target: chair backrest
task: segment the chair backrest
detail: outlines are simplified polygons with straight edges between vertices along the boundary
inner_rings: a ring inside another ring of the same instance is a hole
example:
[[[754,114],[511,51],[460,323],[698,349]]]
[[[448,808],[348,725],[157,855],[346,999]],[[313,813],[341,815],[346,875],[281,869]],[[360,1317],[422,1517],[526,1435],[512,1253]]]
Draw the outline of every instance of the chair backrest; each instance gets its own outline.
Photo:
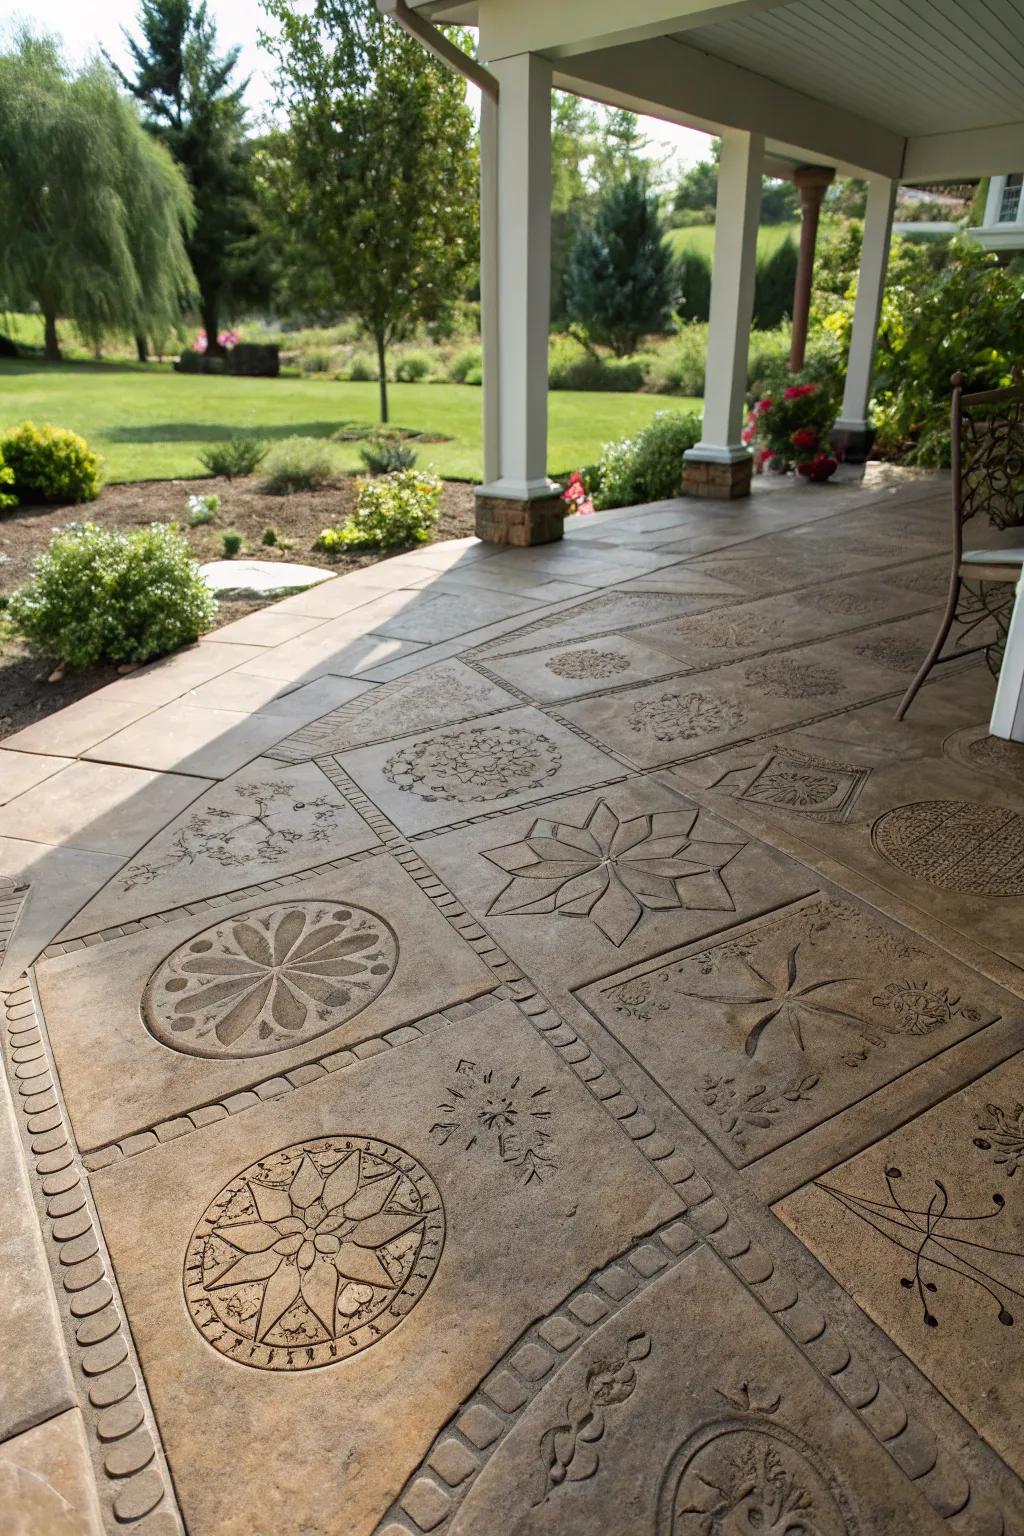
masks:
[[[954,373],[951,413],[951,460],[953,479],[954,534],[957,561],[962,550],[963,524],[980,513],[998,529],[1024,524],[1024,376],[1019,368],[1013,369],[1013,382],[1009,387],[965,394],[962,375]]]

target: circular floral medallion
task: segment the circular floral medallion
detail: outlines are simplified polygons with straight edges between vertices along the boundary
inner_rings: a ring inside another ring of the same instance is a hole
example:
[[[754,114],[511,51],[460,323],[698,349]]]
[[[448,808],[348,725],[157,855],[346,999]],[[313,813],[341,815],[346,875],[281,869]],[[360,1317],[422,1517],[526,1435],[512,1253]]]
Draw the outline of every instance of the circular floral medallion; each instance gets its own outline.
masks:
[[[465,804],[491,801],[538,787],[558,771],[562,757],[553,743],[542,734],[512,726],[480,726],[448,731],[418,743],[391,758],[384,766],[384,776],[401,791],[412,792],[425,801],[452,801]]]
[[[745,719],[745,710],[738,702],[698,691],[683,694],[667,692],[655,698],[643,700],[634,707],[629,716],[630,729],[638,733],[648,734],[660,741],[689,740],[705,735],[718,734],[733,728]]]
[[[1009,776],[1024,783],[1024,743],[1007,740],[989,735],[986,726],[958,730],[944,740],[943,749],[947,756],[970,768]]]
[[[936,800],[908,803],[889,810],[874,823],[871,836],[876,850],[891,863],[915,878],[947,890],[993,897],[1024,896],[1024,817],[1007,807],[968,802]]]
[[[628,670],[630,664],[627,657],[612,651],[578,649],[558,653],[546,662],[547,669],[558,676],[574,680],[591,678],[602,679]]]
[[[229,918],[193,937],[166,958],[150,978],[142,1003],[146,1025],[158,1040],[176,1050],[204,1057],[253,1057],[285,1049],[330,1031],[355,1016],[383,991],[394,973],[399,945],[391,927],[378,915],[351,904],[308,901],[270,906]]]
[[[399,1147],[368,1137],[329,1136],[297,1144],[268,1155],[233,1178],[212,1201],[193,1232],[184,1261],[184,1291],[190,1314],[207,1341],[227,1357],[267,1370],[303,1370],[340,1361],[372,1344],[396,1326],[418,1301],[434,1275],[444,1243],[445,1221],[440,1195],[429,1173]]]

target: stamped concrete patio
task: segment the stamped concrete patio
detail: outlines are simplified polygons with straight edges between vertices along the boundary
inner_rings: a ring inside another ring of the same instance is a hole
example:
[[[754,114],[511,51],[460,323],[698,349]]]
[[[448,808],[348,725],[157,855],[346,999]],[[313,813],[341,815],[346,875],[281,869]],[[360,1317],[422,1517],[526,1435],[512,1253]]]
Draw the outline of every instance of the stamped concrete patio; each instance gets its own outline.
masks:
[[[932,634],[946,581],[947,483],[874,469],[865,481],[812,489],[768,482],[743,506],[675,502],[575,521],[561,545],[505,553],[472,541],[425,548],[279,603],[19,734],[0,751],[0,945],[6,1079],[0,1129],[5,1215],[0,1237],[0,1529],[39,1536],[101,1532],[489,1536],[890,1536],[1024,1532],[1024,752],[986,734],[993,684],[979,653],[937,667],[904,725],[892,713]]]

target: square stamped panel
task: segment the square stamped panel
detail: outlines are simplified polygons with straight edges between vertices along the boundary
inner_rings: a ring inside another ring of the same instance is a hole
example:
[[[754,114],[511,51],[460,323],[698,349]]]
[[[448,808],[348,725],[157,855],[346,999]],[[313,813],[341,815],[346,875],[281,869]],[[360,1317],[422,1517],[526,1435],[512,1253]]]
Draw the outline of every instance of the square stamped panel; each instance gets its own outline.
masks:
[[[345,753],[336,759],[380,809],[404,832],[415,834],[527,803],[537,799],[620,778],[626,769],[535,709],[525,708],[503,714],[499,719],[479,719],[417,737],[410,737]]]
[[[703,946],[695,944],[604,979],[576,994],[737,1167],[745,1166],[855,1104],[917,1065],[1005,1016],[1024,1018],[1024,1004],[963,967],[909,931],[887,923],[851,902],[821,895],[736,928]]]
[[[680,593],[670,590],[615,590],[574,605],[557,614],[543,618],[482,646],[478,654],[487,656],[508,655],[570,640],[582,640],[669,619],[685,613],[701,611],[718,605],[723,599],[718,593]]]
[[[195,1532],[314,1531],[369,1536],[443,1425],[533,1320],[551,1311],[587,1275],[680,1211],[678,1198],[583,1086],[508,1003],[409,1045],[115,1164],[92,1176],[93,1193],[188,1529]],[[522,1114],[514,1135],[491,1120],[487,1108],[496,1093]]]
[[[289,883],[238,904],[211,904],[179,920],[53,959],[37,971],[38,989],[74,1132],[82,1149],[100,1145],[243,1089],[492,989],[493,976],[395,861],[381,854],[370,860]]]
[[[1019,1054],[864,1151],[783,1200],[774,1208],[779,1216],[1019,1475],[1024,1475],[1024,1371],[1021,1340],[1024,1329],[1024,1075],[1024,1059]]]
[[[517,1536],[815,1536],[937,1536],[948,1528],[874,1437],[729,1270],[706,1247],[694,1247],[669,1267],[652,1242],[637,1257],[662,1262],[663,1272],[575,1346],[566,1346],[555,1370],[501,1442],[471,1460],[483,1463],[448,1530],[454,1536],[515,1532]],[[438,1446],[427,1465],[445,1468],[444,1451]],[[406,1497],[411,1512],[421,1487],[414,1482]],[[564,1311],[551,1321],[564,1332],[568,1320]],[[855,1380],[866,1379],[858,1363]]]
[[[561,994],[638,959],[721,930],[816,890],[817,880],[802,867],[707,813],[669,788],[642,778],[463,828],[423,842],[420,853],[495,938],[549,994]]]
[[[620,684],[667,676],[681,669],[682,664],[674,658],[641,643],[630,635],[611,634],[596,640],[520,652],[510,657],[492,657],[487,662],[487,672],[499,680],[515,686],[539,702],[550,702],[593,692]]]

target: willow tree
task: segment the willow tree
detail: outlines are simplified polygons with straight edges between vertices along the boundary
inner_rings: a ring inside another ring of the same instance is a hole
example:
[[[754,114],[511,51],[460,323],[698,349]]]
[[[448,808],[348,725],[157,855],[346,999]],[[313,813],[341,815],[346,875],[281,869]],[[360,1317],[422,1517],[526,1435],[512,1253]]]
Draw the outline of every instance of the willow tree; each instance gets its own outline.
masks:
[[[183,304],[194,286],[184,242],[193,215],[187,183],[166,150],[145,132],[132,105],[120,95],[111,74],[97,61],[75,75],[67,69],[55,40],[21,32],[0,59],[0,177],[0,303],[11,309],[38,309],[44,320],[45,358],[59,361],[58,318],[73,322],[85,339],[96,345],[109,334],[164,334],[180,326]]]
[[[285,249],[286,282],[292,298],[312,309],[352,315],[374,341],[378,361],[381,419],[387,421],[387,348],[422,325],[441,322],[465,294],[478,254],[477,163],[473,122],[463,82],[364,0],[262,0],[280,31],[263,40],[277,58],[278,110],[287,125],[273,137],[264,158],[269,227]]]

